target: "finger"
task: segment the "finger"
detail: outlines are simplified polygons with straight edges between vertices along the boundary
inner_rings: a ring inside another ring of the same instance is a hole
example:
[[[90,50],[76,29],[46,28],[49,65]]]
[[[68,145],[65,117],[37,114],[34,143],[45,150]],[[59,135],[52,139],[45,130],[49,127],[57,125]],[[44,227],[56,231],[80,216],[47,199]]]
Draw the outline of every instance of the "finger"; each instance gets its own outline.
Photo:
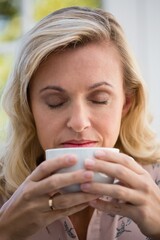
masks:
[[[58,195],[53,198],[54,203],[54,207],[57,209],[63,209],[70,208],[76,205],[81,205],[79,204],[87,203],[92,200],[99,198],[99,195],[96,195],[84,193],[70,193],[68,194]]]
[[[83,192],[86,192],[92,194],[103,195],[112,197],[112,198],[120,200],[124,202],[127,202],[134,205],[138,205],[143,204],[144,200],[144,194],[142,194],[142,192],[132,189],[114,184],[110,184],[92,183],[85,183],[80,185]]]
[[[65,155],[61,157],[59,157],[56,159],[48,160],[41,163],[32,173],[29,178],[30,178],[31,181],[35,181],[36,182],[41,180],[49,176],[58,170],[58,169],[71,166],[75,164],[77,161],[76,157],[73,155]]]
[[[28,209],[34,209],[34,212],[43,213],[47,212],[54,211],[69,209],[73,207],[78,205],[87,204],[88,206],[88,202],[98,198],[100,196],[97,196],[85,193],[73,193],[71,194],[67,194],[63,195],[59,194],[56,194],[52,196],[52,206],[54,210],[52,210],[49,201],[50,201],[50,197],[47,196],[49,195],[41,196],[43,197],[33,199],[32,202],[26,203]]]
[[[121,203],[117,201],[104,201],[100,199],[98,199],[91,201],[89,204],[90,206],[99,210],[100,211],[107,212],[109,214],[114,215],[118,215],[131,218],[134,222],[135,219],[137,219],[138,212],[138,208],[133,205],[126,203]]]
[[[62,219],[64,217],[69,216],[80,211],[81,211],[87,207],[88,207],[89,204],[87,203],[82,203],[84,204],[77,205],[70,208],[57,210],[51,211],[45,214],[45,216],[44,216],[47,220],[46,226],[47,225],[48,225],[54,221],[60,219]]]
[[[85,163],[85,167],[89,170],[91,170],[97,172],[101,172],[107,175],[117,179],[119,180],[124,184],[133,188],[139,188],[140,186],[140,181],[142,181],[141,175],[142,177],[142,172],[139,174],[123,165],[122,165],[118,163],[108,162],[101,160],[94,161],[90,160],[86,160]],[[146,172],[144,169],[143,172],[144,176],[146,173]]]
[[[29,195],[35,196],[39,196],[45,194],[51,195],[51,193],[54,193],[59,192],[60,189],[66,186],[70,186],[69,185],[82,183],[92,181],[93,177],[94,177],[94,173],[91,171],[82,170],[78,170],[78,171],[67,173],[60,173],[54,174],[38,182],[31,182],[29,186],[30,186],[27,190]]]
[[[95,157],[102,160],[109,162],[118,163],[132,170],[138,174],[142,174],[144,170],[142,166],[138,163],[131,157],[123,153],[119,153],[105,150],[100,150],[102,151],[98,151],[95,153]]]
[[[50,197],[48,195],[44,195],[36,198],[28,199],[24,198],[26,199],[23,198],[23,203],[27,208],[29,213],[30,211],[34,212],[33,211],[35,212],[35,217],[37,212],[38,214],[41,213],[49,212],[51,211],[51,207],[49,205],[49,201]]]

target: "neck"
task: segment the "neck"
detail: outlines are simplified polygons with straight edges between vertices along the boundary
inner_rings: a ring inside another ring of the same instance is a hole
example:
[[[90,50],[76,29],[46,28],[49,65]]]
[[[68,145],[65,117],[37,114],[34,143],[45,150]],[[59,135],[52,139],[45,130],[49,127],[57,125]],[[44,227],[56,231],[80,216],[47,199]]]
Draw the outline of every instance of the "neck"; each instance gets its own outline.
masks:
[[[93,213],[94,209],[92,207],[88,207],[83,210],[70,216],[70,219],[73,225],[80,240],[82,239],[86,239],[87,232],[89,223]]]

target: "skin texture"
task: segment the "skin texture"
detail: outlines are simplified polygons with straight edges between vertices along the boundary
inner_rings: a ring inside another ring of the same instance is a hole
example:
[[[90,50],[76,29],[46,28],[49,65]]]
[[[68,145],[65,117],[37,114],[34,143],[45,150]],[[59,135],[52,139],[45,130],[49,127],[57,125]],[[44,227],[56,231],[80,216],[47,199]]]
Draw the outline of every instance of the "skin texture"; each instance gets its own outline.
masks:
[[[103,43],[99,44],[90,44],[84,47],[80,47],[77,49],[72,49],[57,55],[50,55],[44,63],[40,67],[36,73],[33,80],[31,81],[30,90],[31,106],[37,129],[39,140],[44,150],[48,148],[53,148],[73,146],[72,142],[77,142],[83,146],[82,140],[90,143],[86,146],[102,146],[113,147],[119,134],[121,119],[127,108],[123,86],[123,79],[121,66],[118,53],[113,46],[108,46]],[[61,90],[56,90],[56,88],[61,88]]]
[[[17,190],[13,195],[3,206],[0,211],[0,232],[4,240],[9,240],[13,239],[20,240],[25,239],[47,225],[64,216],[70,216],[71,219],[78,233],[80,239],[85,239],[88,224],[94,208],[113,214],[117,214],[128,217],[135,221],[142,232],[153,239],[160,239],[160,232],[159,228],[160,216],[160,191],[148,173],[137,163],[130,156],[120,153],[106,151],[104,152],[97,152],[95,160],[90,159],[86,159],[85,164],[86,169],[70,173],[57,174],[56,170],[75,164],[77,160],[75,156],[69,155],[58,157],[56,161],[49,160],[44,162],[39,165]],[[111,44],[97,43],[93,43],[76,49],[71,49],[55,55],[51,54],[39,67],[30,83],[29,90],[30,104],[34,119],[40,144],[45,151],[47,148],[99,146],[113,147],[118,137],[121,123],[121,119],[125,116],[130,106],[130,102],[128,98],[126,99],[123,87],[123,77],[120,59],[116,50]],[[52,212],[48,205],[48,198],[58,193],[60,188],[75,183],[80,183],[82,192],[76,193],[61,194],[54,196],[54,205],[57,209]],[[119,184],[110,185],[108,184],[100,184],[92,182],[94,171],[98,171],[111,176],[119,180]],[[99,197],[103,195],[110,196],[113,201],[105,202]]]

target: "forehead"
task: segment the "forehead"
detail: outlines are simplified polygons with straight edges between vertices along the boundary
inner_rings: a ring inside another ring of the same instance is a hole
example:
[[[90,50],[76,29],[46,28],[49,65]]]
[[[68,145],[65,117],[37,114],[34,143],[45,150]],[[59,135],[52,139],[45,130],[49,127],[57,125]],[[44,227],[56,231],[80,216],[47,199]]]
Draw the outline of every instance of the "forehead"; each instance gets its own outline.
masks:
[[[57,53],[52,53],[47,57],[44,60],[39,66],[34,76],[32,82],[35,78],[37,83],[43,79],[43,83],[52,81],[52,83],[54,79],[55,85],[58,80],[58,84],[62,80],[73,79],[74,81],[79,79],[92,80],[96,79],[100,76],[102,79],[100,80],[105,80],[105,78],[112,78],[117,75],[122,75],[122,71],[120,57],[119,53],[113,44],[109,43],[99,42],[94,43],[90,43],[86,45],[82,46],[78,46],[77,48],[68,48],[61,52]],[[45,81],[44,80],[45,77]]]
[[[105,54],[107,56],[109,55],[115,58],[117,58],[117,60],[120,60],[120,54],[117,49],[115,45],[111,42],[98,41],[96,42],[91,42],[84,45],[79,45],[74,47],[74,44],[72,47],[68,47],[64,49],[60,50],[58,50],[52,53],[45,57],[43,61],[40,65],[41,66],[39,67],[44,66],[50,61],[54,61],[54,62],[59,60],[59,58],[64,58],[64,56],[66,60],[69,60],[70,57],[76,59],[76,55],[83,56],[85,60],[86,56],[87,57],[90,59],[92,56],[96,56],[97,59],[103,58]]]

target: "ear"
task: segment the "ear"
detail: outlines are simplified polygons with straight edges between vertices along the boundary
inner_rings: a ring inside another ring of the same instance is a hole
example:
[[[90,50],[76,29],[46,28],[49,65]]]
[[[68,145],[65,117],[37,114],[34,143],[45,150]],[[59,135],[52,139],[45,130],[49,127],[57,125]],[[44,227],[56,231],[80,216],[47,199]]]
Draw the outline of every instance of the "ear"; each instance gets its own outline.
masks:
[[[132,100],[131,96],[127,96],[126,94],[125,98],[122,112],[122,116],[124,117],[128,112],[131,106]]]

